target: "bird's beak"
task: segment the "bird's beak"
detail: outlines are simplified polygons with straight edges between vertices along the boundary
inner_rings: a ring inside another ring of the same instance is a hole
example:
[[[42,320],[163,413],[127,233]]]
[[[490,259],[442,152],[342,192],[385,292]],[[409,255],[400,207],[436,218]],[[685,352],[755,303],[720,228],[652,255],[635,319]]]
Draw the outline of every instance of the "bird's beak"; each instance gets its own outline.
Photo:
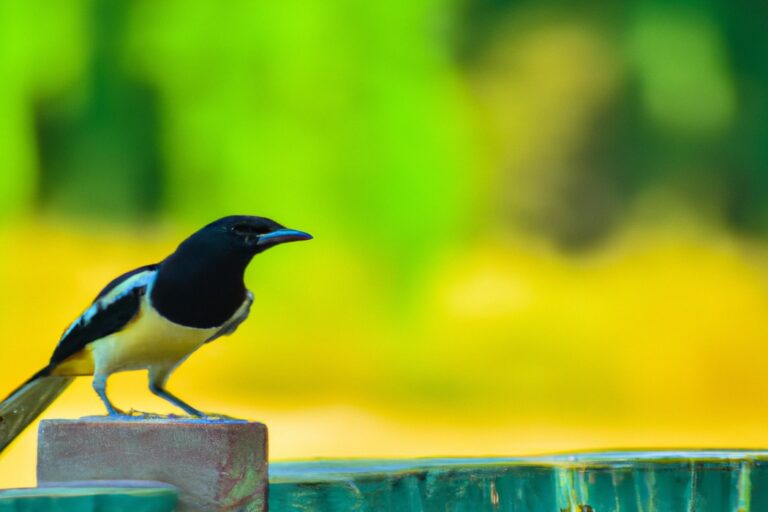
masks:
[[[271,246],[287,242],[309,240],[313,238],[310,234],[301,231],[289,229],[281,229],[260,236],[256,245],[259,246],[263,246],[267,245]]]

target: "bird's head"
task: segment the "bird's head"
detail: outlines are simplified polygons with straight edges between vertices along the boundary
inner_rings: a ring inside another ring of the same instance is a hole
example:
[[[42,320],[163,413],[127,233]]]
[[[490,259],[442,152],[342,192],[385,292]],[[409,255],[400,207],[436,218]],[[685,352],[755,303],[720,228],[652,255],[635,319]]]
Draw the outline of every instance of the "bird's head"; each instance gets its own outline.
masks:
[[[251,255],[257,254],[277,245],[288,242],[307,240],[314,238],[309,234],[298,230],[289,229],[270,219],[262,217],[237,215],[225,217],[217,220],[206,226],[193,235],[188,240],[197,239],[212,245],[223,246],[231,250]]]

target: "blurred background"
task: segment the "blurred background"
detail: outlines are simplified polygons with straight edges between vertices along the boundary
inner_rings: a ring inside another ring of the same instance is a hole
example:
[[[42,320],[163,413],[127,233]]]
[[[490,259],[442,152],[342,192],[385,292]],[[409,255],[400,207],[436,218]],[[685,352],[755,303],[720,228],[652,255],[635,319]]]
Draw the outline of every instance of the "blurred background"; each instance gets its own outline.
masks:
[[[269,423],[274,459],[326,456],[510,455],[600,447],[696,446],[765,447],[768,443],[768,124],[768,7],[740,0],[588,2],[501,0],[209,2],[77,0],[62,2],[0,0],[0,385],[3,395],[46,363],[61,333],[112,276],[162,258],[192,230],[231,212],[263,215],[316,235],[314,242],[283,247],[257,257],[246,279],[258,298],[250,320],[233,336],[204,347],[176,372],[169,387],[198,407]],[[0,461],[2,486],[33,483],[35,434],[31,429]],[[161,412],[173,411],[147,392],[145,374],[119,374],[109,382],[117,405]],[[88,379],[81,379],[48,411],[47,417],[103,414]]]

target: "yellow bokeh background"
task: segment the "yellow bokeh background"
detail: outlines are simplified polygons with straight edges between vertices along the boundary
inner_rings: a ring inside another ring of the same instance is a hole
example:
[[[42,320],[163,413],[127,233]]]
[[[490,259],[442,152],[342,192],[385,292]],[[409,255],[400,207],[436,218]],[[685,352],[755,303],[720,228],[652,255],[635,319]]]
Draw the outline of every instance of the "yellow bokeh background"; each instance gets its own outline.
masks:
[[[445,259],[419,299],[423,315],[418,321],[399,326],[365,308],[365,321],[343,314],[374,300],[356,294],[354,300],[328,299],[328,269],[353,271],[343,260],[321,261],[328,245],[322,240],[259,256],[247,281],[258,294],[253,317],[234,335],[202,349],[173,376],[172,389],[204,409],[265,421],[270,427],[272,458],[519,454],[603,447],[713,446],[764,447],[765,396],[762,375],[768,296],[765,248],[747,248],[718,233],[681,234],[683,229],[662,232],[637,229],[594,256],[572,260],[542,246],[500,239]],[[4,233],[2,334],[3,386],[10,389],[45,362],[61,330],[110,276],[168,252],[181,233],[165,226],[148,235],[129,230],[96,234],[46,222],[22,224]],[[118,404],[144,410],[175,412],[148,392],[143,371],[112,377],[111,394]],[[35,435],[30,430],[2,458],[3,485],[33,484]],[[80,379],[45,415],[49,417],[74,417],[104,413],[87,379]],[[291,274],[292,287],[272,278],[261,287],[260,272]],[[356,276],[362,289],[370,285],[362,275]]]
[[[764,447],[768,442],[768,386],[762,372],[768,351],[768,117],[765,31],[752,9],[723,1],[673,7],[659,2],[586,3],[577,9],[559,2],[452,1],[356,3],[349,0],[227,3],[82,0],[59,4],[0,2],[0,395],[45,365],[61,333],[114,275],[163,259],[187,234],[219,216],[234,213],[264,215],[316,236],[311,242],[278,247],[255,258],[245,278],[256,299],[251,317],[235,334],[204,347],[174,373],[168,387],[198,408],[268,423],[271,458],[511,455],[611,447]],[[36,435],[32,427],[0,457],[0,487],[33,485]],[[177,413],[149,393],[143,372],[113,376],[109,395],[122,408]],[[102,404],[82,377],[44,415],[51,418],[103,414]]]

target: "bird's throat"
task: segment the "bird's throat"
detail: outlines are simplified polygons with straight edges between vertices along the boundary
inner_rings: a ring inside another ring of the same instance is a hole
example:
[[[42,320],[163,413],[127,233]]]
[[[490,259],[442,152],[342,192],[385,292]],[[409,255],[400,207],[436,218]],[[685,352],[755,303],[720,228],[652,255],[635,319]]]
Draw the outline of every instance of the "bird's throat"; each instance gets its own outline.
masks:
[[[239,257],[239,255],[222,255],[210,254],[200,255],[181,253],[177,251],[159,265],[157,276],[150,292],[150,302],[160,315],[175,323],[189,327],[204,328],[217,327],[229,320],[242,304],[246,297],[246,290],[243,279],[250,257]]]

